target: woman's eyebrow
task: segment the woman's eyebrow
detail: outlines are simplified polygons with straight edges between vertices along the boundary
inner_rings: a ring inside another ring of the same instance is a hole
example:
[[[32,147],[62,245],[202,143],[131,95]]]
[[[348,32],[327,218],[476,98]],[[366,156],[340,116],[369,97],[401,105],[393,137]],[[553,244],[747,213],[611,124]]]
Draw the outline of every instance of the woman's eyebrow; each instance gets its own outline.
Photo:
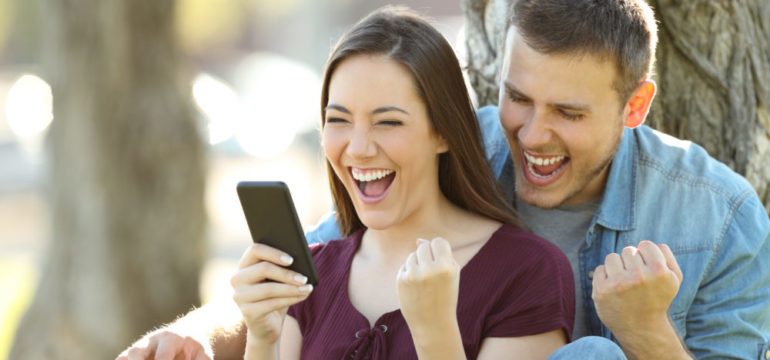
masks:
[[[380,107],[372,111],[372,114],[378,114],[393,111],[401,112],[408,115],[410,114],[406,111],[398,107],[394,106],[383,106],[385,107]]]
[[[379,114],[394,111],[403,113],[409,115],[409,113],[405,110],[395,106],[384,106],[376,109],[371,112],[371,114]],[[333,104],[329,104],[324,108],[327,110],[336,110],[348,114],[352,114],[352,112],[343,106],[337,104],[331,103]]]
[[[328,104],[325,108],[326,111],[330,110],[330,109],[339,111],[347,114],[351,114],[351,111],[346,108],[343,106],[335,104],[331,103],[333,104]]]

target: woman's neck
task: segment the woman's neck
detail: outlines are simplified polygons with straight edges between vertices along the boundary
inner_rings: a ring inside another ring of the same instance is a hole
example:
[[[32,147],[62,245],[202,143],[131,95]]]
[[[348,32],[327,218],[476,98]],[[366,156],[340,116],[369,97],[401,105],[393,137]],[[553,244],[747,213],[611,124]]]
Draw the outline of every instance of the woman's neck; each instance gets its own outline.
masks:
[[[417,239],[421,238],[429,240],[436,237],[444,237],[452,244],[451,234],[454,233],[454,229],[467,215],[459,208],[442,195],[430,206],[425,206],[399,223],[384,229],[366,229],[359,253],[363,256],[381,258],[386,261],[391,257],[396,261],[402,261],[405,256],[416,249]]]

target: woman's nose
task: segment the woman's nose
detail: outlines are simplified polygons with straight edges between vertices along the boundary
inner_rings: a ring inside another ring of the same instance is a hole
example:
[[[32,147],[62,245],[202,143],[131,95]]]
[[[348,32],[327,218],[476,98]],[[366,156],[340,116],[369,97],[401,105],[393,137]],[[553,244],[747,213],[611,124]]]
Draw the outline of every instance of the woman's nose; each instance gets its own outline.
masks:
[[[354,130],[346,150],[347,154],[352,158],[368,158],[376,156],[376,144],[371,140],[371,135],[367,129],[360,128]]]

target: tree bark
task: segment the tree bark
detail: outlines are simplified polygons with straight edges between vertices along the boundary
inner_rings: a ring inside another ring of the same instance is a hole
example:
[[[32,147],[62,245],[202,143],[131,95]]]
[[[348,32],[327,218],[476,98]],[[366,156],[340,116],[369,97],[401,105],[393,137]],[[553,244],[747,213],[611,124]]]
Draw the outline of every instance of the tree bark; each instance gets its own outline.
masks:
[[[649,2],[655,9],[659,24],[660,43],[657,56],[656,79],[661,90],[648,122],[655,128],[681,138],[693,140],[708,150],[710,154],[748,179],[765,205],[766,210],[770,212],[770,56],[770,2],[765,0],[680,2],[668,0],[654,0]]]
[[[500,74],[500,70],[504,56],[505,39],[510,7],[514,0],[460,0],[465,19],[465,35],[467,51],[467,74],[477,98],[478,106],[496,105],[498,101]]]
[[[45,265],[36,295],[19,328],[10,359],[111,359],[140,334],[185,312],[199,301],[199,273],[205,260],[204,149],[189,101],[189,83],[183,74],[174,32],[174,0],[46,0],[44,70],[53,90],[55,115],[48,138],[52,232]]]
[[[697,1],[649,0],[659,22],[659,42],[656,60],[659,91],[647,123],[655,128],[683,139],[691,140],[702,146],[713,156],[747,179],[757,192],[767,211],[770,212],[770,111],[770,2],[763,0],[729,1]],[[461,0],[466,17],[466,42],[468,57],[468,74],[481,106],[497,103],[500,68],[504,51],[504,34],[509,12],[500,9],[509,7],[516,0]]]

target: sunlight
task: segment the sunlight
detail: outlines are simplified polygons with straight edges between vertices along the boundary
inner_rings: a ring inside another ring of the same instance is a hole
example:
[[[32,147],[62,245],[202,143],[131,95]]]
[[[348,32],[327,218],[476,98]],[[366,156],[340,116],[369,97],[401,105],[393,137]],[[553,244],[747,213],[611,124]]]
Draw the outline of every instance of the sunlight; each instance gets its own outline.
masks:
[[[286,151],[293,142],[297,133],[314,129],[319,119],[320,76],[306,65],[278,55],[266,53],[256,53],[243,60],[234,73],[234,78],[237,82],[235,87],[242,96],[243,115],[235,137],[243,150],[254,156],[263,158],[275,156]]]
[[[195,79],[193,85],[193,98],[197,106],[201,111],[209,120],[208,129],[209,145],[215,145],[231,138],[234,134],[241,112],[238,96],[232,88],[223,81],[208,74],[203,73],[198,75]]]
[[[39,77],[31,74],[24,74],[13,84],[8,93],[5,107],[6,119],[10,128],[14,135],[23,140],[33,138],[43,133],[53,120],[52,104],[53,98],[50,85]]]

